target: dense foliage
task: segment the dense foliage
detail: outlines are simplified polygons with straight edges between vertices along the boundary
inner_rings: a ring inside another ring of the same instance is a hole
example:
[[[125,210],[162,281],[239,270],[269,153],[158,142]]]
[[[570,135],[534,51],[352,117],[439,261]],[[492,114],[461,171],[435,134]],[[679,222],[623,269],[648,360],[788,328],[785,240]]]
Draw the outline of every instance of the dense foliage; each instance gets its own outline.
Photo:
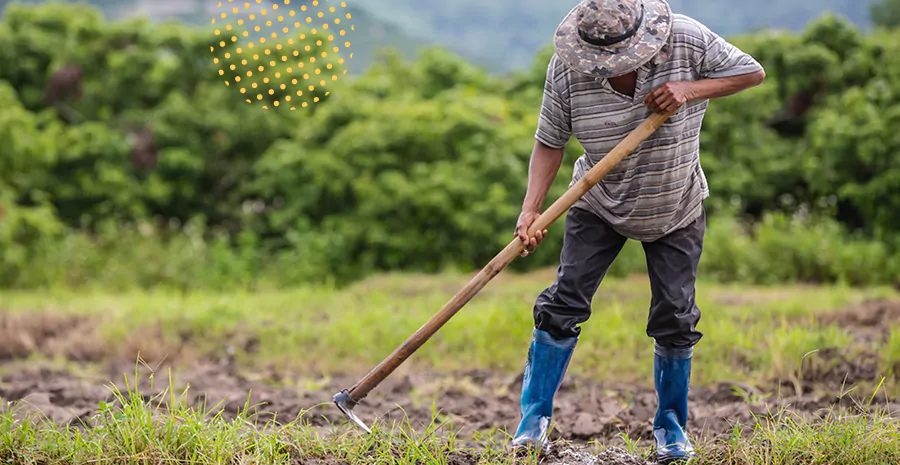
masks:
[[[106,23],[90,8],[9,8],[0,25],[0,286],[103,283],[118,287],[136,285],[225,286],[260,281],[286,285],[312,279],[351,279],[378,270],[469,270],[482,265],[510,240],[527,181],[527,165],[549,50],[541,54],[530,71],[500,79],[439,49],[429,49],[411,64],[389,54],[365,75],[339,84],[323,102],[303,111],[266,111],[247,104],[221,82],[208,53],[212,37],[181,26],[153,26],[144,22]],[[765,282],[788,280],[893,283],[900,270],[898,210],[900,206],[900,139],[894,129],[900,121],[900,33],[882,31],[866,36],[845,21],[827,18],[810,25],[803,34],[759,33],[736,41],[765,64],[770,78],[762,87],[712,104],[702,138],[702,159],[714,194],[708,205],[712,220],[704,270],[720,279]],[[555,264],[561,234],[559,222],[541,253],[514,264],[517,269]],[[550,199],[564,192],[580,147],[573,142]],[[638,247],[629,247],[617,267],[619,274],[642,268]]]

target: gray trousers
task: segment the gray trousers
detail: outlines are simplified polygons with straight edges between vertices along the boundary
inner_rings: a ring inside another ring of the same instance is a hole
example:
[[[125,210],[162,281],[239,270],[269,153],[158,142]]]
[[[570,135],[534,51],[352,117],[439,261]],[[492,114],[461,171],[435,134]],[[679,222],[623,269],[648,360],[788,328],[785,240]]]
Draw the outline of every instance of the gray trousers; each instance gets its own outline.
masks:
[[[580,325],[590,318],[592,299],[608,269],[626,242],[626,238],[616,232],[596,215],[586,210],[572,207],[567,214],[562,252],[555,282],[538,296],[534,309],[535,328],[549,333],[556,339],[575,337],[580,334]],[[642,243],[646,258],[652,294],[646,335],[653,337],[659,346],[669,348],[692,348],[703,335],[695,328],[700,319],[700,311],[695,300],[695,285],[706,225],[705,211],[696,221],[656,241]]]

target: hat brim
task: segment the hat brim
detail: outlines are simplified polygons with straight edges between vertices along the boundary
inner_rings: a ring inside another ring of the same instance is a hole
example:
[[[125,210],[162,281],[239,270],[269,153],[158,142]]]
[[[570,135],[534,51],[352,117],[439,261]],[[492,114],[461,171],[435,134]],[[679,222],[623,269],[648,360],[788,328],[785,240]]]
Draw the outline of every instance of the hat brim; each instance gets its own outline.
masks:
[[[578,6],[572,9],[557,29],[554,41],[554,47],[557,54],[561,59],[576,71],[593,76],[604,78],[619,76],[632,72],[650,61],[663,47],[667,42],[672,28],[672,14],[669,4],[662,0],[644,0],[644,17],[641,27],[633,36],[622,43],[609,47],[602,47],[585,42],[579,35],[577,25],[577,14]]]

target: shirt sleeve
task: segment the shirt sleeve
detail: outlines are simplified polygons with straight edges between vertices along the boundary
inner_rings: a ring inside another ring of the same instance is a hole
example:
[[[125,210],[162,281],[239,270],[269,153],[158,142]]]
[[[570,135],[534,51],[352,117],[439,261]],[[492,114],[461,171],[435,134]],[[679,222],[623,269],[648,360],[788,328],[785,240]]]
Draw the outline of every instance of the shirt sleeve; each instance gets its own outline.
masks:
[[[753,73],[764,69],[753,57],[728,42],[702,24],[696,23],[705,45],[697,64],[699,73],[701,78],[724,78]]]
[[[562,86],[557,79],[558,65],[559,58],[554,55],[549,64],[545,83],[539,120],[535,138],[543,144],[553,148],[564,148],[572,137],[570,104],[568,89],[557,89]]]

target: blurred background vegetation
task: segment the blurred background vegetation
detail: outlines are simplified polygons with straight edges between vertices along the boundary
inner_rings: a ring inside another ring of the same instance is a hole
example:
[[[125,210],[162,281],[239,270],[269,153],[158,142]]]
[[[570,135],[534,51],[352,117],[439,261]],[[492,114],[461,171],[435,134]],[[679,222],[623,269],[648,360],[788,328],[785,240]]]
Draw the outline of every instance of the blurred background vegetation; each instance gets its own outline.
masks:
[[[366,50],[353,78],[340,81],[326,100],[305,111],[267,111],[248,105],[220,81],[208,50],[215,38],[202,24],[211,16],[202,2],[178,2],[173,10],[158,10],[165,2],[93,0],[94,5],[22,5],[0,0],[0,189],[0,287],[101,286],[108,289],[276,287],[324,281],[342,284],[378,271],[466,271],[479,268],[509,242],[527,182],[527,170],[553,28],[574,1],[513,2],[370,0],[358,13]],[[759,59],[770,76],[762,87],[712,104],[702,136],[702,162],[711,184],[710,225],[702,268],[706,278],[756,283],[839,282],[851,284],[900,284],[900,44],[900,0],[874,4],[848,0],[771,2],[733,5],[705,0],[672,0],[673,10],[697,17]],[[538,254],[512,264],[519,271],[557,263],[562,221]],[[612,272],[621,275],[644,269],[640,247],[630,243]],[[580,148],[573,140],[550,200],[564,192]],[[188,24],[149,21],[172,17]]]

